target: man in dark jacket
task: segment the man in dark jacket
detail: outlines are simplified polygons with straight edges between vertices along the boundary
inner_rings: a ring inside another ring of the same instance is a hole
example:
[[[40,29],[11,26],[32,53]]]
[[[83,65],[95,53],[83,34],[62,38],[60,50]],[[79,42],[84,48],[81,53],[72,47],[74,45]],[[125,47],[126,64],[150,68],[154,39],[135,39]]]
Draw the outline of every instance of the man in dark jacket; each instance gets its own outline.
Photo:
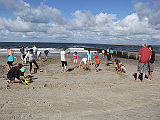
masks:
[[[148,45],[148,47],[152,52],[151,58],[149,62],[149,67],[148,76],[148,80],[151,81],[153,80],[154,75],[153,70],[154,72],[154,66],[155,56],[155,52],[153,51],[153,47],[150,45]]]

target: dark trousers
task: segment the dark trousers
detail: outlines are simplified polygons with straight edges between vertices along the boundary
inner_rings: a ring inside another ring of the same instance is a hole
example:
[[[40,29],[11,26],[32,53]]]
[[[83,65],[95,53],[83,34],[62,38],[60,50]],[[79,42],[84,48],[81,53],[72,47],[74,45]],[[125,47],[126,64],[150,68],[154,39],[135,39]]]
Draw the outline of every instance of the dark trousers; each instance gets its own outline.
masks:
[[[35,60],[29,62],[30,66],[30,72],[32,69],[32,64],[33,62],[36,66],[38,70],[39,68],[39,67]]]

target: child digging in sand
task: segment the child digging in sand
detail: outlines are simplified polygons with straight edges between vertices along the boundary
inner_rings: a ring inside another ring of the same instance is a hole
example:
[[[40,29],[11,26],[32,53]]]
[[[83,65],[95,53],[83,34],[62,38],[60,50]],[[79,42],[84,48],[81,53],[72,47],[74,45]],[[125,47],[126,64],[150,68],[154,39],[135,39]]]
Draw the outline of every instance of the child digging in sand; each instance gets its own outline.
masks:
[[[126,73],[126,68],[122,63],[121,67],[121,71],[120,69],[121,73]]]
[[[79,69],[83,68],[84,71],[88,70],[91,71],[90,66],[88,64],[88,59],[84,57],[84,59],[83,57],[79,65]],[[83,65],[84,65],[84,66],[83,67]]]
[[[120,60],[116,59],[115,60],[116,64],[115,68],[117,73],[121,71],[122,62]]]
[[[96,60],[95,61],[95,66],[96,72],[99,72],[99,67],[98,69],[100,62],[101,64],[101,59],[98,58],[98,56],[95,56]]]

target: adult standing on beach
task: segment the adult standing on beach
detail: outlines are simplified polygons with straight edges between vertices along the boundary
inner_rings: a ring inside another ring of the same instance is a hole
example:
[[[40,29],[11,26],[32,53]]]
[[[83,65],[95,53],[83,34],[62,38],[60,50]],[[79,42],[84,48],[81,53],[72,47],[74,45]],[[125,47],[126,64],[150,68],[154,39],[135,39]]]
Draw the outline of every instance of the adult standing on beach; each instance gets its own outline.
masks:
[[[110,48],[109,52],[111,55],[111,60],[112,58],[114,53],[113,48]]]
[[[114,53],[113,48],[110,48],[110,52],[109,50],[110,53],[112,64],[114,64],[113,57]]]
[[[138,53],[139,57],[138,67],[137,72],[137,76],[135,81],[138,82],[138,79],[141,72],[142,72],[142,83],[144,80],[145,76],[148,71],[148,64],[151,58],[152,53],[150,49],[147,48],[145,42],[143,45],[142,43],[142,48],[140,49]]]
[[[110,48],[108,48],[107,51],[107,60],[106,64],[108,67],[109,63],[109,62],[111,58],[110,52]]]
[[[67,68],[67,64],[66,55],[66,51],[65,53],[66,48],[62,48],[64,49],[60,52],[61,58],[62,68],[62,72],[66,72]]]
[[[149,45],[148,46],[148,47],[152,52],[151,58],[149,62],[149,67],[148,76],[148,80],[151,81],[153,80],[154,75],[153,70],[154,72],[154,67],[155,55],[155,51],[153,51],[153,46]]]
[[[113,58],[113,54],[114,52],[112,48],[108,48],[107,51],[107,60],[106,65],[108,66],[109,65],[109,61],[112,61],[112,64],[114,64]]]

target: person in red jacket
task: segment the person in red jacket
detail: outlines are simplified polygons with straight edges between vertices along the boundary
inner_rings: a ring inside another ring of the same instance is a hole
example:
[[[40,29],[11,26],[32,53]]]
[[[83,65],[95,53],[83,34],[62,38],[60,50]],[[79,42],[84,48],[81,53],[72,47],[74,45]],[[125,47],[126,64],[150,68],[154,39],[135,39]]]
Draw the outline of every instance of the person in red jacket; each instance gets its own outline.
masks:
[[[143,45],[142,43],[142,48],[140,49],[138,53],[139,59],[137,72],[137,76],[135,81],[138,82],[138,79],[141,72],[142,72],[142,82],[144,82],[144,80],[145,76],[148,71],[148,64],[151,58],[152,53],[150,49],[147,48],[145,42]]]

